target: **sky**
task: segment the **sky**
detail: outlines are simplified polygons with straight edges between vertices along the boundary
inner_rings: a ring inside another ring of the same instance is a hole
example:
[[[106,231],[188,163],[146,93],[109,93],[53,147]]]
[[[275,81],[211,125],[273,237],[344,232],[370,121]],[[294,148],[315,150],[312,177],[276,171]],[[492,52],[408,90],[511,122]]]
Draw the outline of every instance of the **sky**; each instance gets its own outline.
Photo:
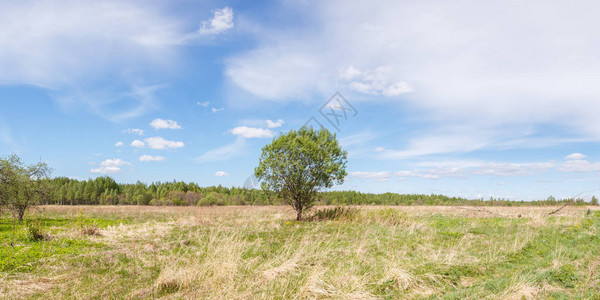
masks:
[[[349,157],[345,183],[332,189],[380,193],[432,193],[471,198],[501,198],[520,200],[600,196],[600,121],[600,17],[600,4],[596,1],[485,1],[340,1],[268,1],[118,0],[96,1],[80,0],[0,1],[0,156],[16,153],[27,162],[46,161],[53,169],[53,175],[81,179],[109,176],[124,183],[182,180],[202,185],[243,186],[257,165],[261,148],[279,134],[306,125],[324,127],[335,133]]]

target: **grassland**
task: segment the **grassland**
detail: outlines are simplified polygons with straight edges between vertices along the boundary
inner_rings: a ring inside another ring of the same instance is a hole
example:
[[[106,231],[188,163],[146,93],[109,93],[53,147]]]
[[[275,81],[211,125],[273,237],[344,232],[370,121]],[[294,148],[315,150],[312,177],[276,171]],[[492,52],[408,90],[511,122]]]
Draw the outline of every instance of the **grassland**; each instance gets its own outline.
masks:
[[[364,207],[336,216],[325,213],[308,222],[294,222],[294,212],[286,207],[154,207],[130,206],[48,206],[29,215],[28,221],[16,227],[15,244],[12,248],[13,224],[7,217],[0,219],[0,298],[139,299],[154,298],[271,299],[276,298],[411,299],[547,299],[587,299],[600,297],[600,210],[587,215],[585,207],[568,207],[551,216],[546,215],[557,208],[547,207],[486,208],[482,210],[454,207]]]

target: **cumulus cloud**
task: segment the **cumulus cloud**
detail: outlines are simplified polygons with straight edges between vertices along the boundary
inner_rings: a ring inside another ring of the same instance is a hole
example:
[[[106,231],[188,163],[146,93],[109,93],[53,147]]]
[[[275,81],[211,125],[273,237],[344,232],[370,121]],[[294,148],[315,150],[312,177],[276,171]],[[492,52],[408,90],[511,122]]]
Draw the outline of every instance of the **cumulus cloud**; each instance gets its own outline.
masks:
[[[586,158],[586,156],[584,154],[580,153],[573,153],[564,157],[565,160],[582,160]]]
[[[238,136],[238,137],[245,138],[269,138],[274,136],[275,134],[274,132],[268,129],[243,126],[232,128],[231,133]]]
[[[170,120],[165,120],[158,118],[153,120],[150,124],[153,128],[158,129],[181,129],[181,127],[176,121]]]
[[[213,18],[207,21],[203,21],[201,26],[198,30],[199,33],[204,34],[217,34],[222,33],[234,27],[233,19],[234,15],[232,8],[226,7],[225,8],[216,10],[213,11]]]
[[[217,171],[215,174],[215,176],[219,177],[228,176],[230,175],[226,172],[222,171]]]
[[[282,126],[285,122],[281,119],[276,120],[278,121],[266,120],[267,126],[269,128],[278,128]]]
[[[137,148],[143,148],[145,145],[146,144],[142,141],[138,140],[134,140],[130,145]]]
[[[208,107],[210,104],[210,102],[208,101],[201,102],[199,101],[198,100],[197,105],[203,107]]]
[[[162,150],[171,149],[175,149],[184,147],[184,143],[180,141],[173,141],[167,140],[161,137],[150,137],[152,138],[147,138],[144,140],[146,145],[150,148],[153,149]]]
[[[140,135],[140,136],[144,135],[144,131],[141,129],[133,128],[132,130],[131,128],[126,130],[125,131],[125,132],[131,134]]]
[[[139,157],[139,161],[144,162],[161,161],[163,161],[165,158],[161,156],[143,155]]]
[[[213,113],[219,112],[224,110],[224,108],[218,108],[212,107],[211,110]]]
[[[131,165],[132,164],[121,159],[108,159],[100,163],[100,167],[98,168],[90,169],[90,172],[93,173],[107,174],[112,173],[118,173],[122,171],[121,166]]]
[[[116,143],[115,146],[115,147],[119,147],[123,146],[123,142],[120,141]]]

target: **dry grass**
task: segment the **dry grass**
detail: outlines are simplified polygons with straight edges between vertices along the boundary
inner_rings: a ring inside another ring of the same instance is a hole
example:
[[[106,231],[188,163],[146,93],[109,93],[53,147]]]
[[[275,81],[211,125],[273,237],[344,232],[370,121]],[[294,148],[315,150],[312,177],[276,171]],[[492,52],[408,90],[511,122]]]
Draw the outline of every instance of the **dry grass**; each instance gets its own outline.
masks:
[[[579,284],[579,294],[598,291],[598,259],[589,264],[589,257],[562,244],[560,239],[548,241],[557,245],[555,249],[539,254],[530,261],[541,268],[536,270],[513,261],[549,234],[562,238],[568,228],[585,221],[584,208],[568,207],[549,219],[546,215],[555,209],[551,207],[488,207],[490,213],[454,207],[359,207],[360,215],[351,221],[293,222],[295,215],[291,208],[278,206],[250,207],[46,206],[44,214],[66,216],[74,216],[80,212],[85,216],[130,218],[132,222],[95,230],[93,234],[78,236],[107,246],[76,257],[46,260],[32,273],[0,274],[0,292],[4,293],[2,298],[35,298],[44,295],[51,298],[157,298],[176,299],[189,298],[232,299],[313,298],[358,299],[438,297],[471,298],[535,299],[548,297],[557,291],[569,296],[577,296],[578,290],[561,287],[559,283],[538,275],[568,264],[579,265],[587,281]],[[596,227],[591,227],[579,235],[595,234]],[[74,236],[68,229],[56,236]]]

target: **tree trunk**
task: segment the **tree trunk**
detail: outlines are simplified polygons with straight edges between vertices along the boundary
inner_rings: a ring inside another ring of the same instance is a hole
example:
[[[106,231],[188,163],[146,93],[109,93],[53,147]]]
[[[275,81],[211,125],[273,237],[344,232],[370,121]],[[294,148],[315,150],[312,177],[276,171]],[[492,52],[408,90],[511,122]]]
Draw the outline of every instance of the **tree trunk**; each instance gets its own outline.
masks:
[[[19,209],[18,214],[18,219],[20,222],[23,221],[24,213],[25,213],[25,209]]]
[[[302,209],[298,209],[300,210],[297,210],[297,216],[296,221],[301,221],[302,219]]]

